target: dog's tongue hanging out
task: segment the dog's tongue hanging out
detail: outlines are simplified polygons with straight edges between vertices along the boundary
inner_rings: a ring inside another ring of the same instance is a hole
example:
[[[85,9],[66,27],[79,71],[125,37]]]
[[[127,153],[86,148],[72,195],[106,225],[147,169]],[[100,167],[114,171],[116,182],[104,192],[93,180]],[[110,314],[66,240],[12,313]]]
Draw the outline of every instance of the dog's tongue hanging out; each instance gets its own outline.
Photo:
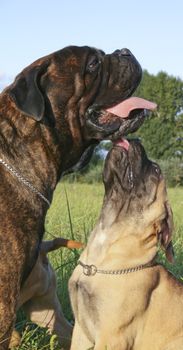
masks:
[[[107,111],[108,112],[113,114],[121,118],[125,118],[129,117],[131,111],[138,109],[141,110],[148,110],[153,111],[157,108],[157,104],[153,102],[141,98],[135,97],[130,97],[122,102],[110,108],[106,109]],[[121,147],[127,150],[128,152],[129,147],[129,143],[126,139],[122,138],[117,141],[114,143]]]
[[[119,117],[123,118],[127,118],[132,110],[139,109],[145,110],[144,109],[154,111],[157,107],[156,103],[140,98],[136,97],[131,97],[112,107],[107,109],[107,112],[114,114]]]

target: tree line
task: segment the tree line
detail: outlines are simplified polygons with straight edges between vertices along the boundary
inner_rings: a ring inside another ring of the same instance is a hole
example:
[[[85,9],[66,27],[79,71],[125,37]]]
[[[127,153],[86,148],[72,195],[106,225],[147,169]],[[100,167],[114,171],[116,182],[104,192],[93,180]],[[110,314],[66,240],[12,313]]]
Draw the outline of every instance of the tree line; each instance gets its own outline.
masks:
[[[179,78],[171,76],[164,72],[160,72],[156,75],[149,74],[147,71],[144,71],[142,80],[136,93],[137,96],[156,102],[158,106],[157,112],[151,114],[149,118],[147,118],[142,126],[136,134],[141,138],[148,154],[155,159],[159,159],[178,158],[183,159],[183,81]]]

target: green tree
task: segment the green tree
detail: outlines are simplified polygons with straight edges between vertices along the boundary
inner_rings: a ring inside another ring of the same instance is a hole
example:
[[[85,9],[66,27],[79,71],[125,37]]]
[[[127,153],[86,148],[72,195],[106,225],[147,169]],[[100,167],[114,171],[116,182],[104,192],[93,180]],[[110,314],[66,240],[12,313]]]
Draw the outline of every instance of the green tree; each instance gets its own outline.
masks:
[[[169,75],[164,72],[160,72],[157,76],[149,74],[147,71],[144,71],[143,78],[141,83],[136,93],[139,96],[147,99],[156,102],[158,106],[157,112],[151,114],[150,118],[146,119],[143,125],[136,134],[142,138],[145,148],[150,156],[156,159],[174,157],[182,152],[183,152],[183,114],[181,114],[183,110],[183,81],[175,77]]]

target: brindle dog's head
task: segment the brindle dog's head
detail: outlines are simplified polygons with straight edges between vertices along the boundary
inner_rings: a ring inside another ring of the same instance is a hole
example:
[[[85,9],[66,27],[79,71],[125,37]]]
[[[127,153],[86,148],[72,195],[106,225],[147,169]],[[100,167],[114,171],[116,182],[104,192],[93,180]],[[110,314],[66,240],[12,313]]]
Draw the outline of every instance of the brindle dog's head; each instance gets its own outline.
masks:
[[[103,215],[103,225],[110,226],[110,231],[115,231],[117,227],[126,234],[134,234],[139,241],[139,246],[147,245],[149,250],[153,247],[154,243],[160,242],[161,246],[165,249],[166,256],[169,261],[173,261],[173,252],[171,240],[173,225],[172,212],[167,197],[165,182],[159,166],[155,163],[148,159],[144,149],[140,142],[135,140],[128,141],[124,139],[113,146],[106,159],[103,176],[105,188],[105,195],[101,219]]]
[[[54,143],[59,145],[62,150],[62,169],[65,170],[75,165],[81,156],[81,160],[79,167],[86,163],[86,160],[92,155],[91,146],[96,144],[101,140],[105,138],[112,139],[117,139],[122,136],[137,129],[142,123],[144,119],[144,108],[153,109],[154,107],[141,103],[130,107],[126,102],[125,109],[127,106],[126,114],[121,116],[112,114],[110,108],[117,105],[131,96],[137,87],[141,79],[142,72],[139,64],[131,52],[127,49],[117,50],[111,54],[106,54],[102,51],[86,46],[82,47],[70,46],[38,60],[22,71],[17,77],[15,81],[6,91],[13,99],[17,108],[25,115],[32,118],[36,121],[55,130]]]

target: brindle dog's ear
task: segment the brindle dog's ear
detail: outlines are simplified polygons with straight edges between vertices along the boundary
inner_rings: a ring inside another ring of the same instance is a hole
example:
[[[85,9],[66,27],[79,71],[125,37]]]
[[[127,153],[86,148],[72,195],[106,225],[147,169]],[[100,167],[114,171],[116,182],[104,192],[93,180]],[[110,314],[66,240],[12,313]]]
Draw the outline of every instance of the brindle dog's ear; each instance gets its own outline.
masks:
[[[37,121],[42,120],[45,110],[45,101],[42,93],[40,87],[40,79],[42,75],[45,71],[46,66],[41,65],[32,68],[28,70],[24,70],[23,72],[19,74],[10,88],[9,91],[10,96],[12,97],[17,107],[24,113]]]
[[[172,240],[171,240],[174,227],[173,220],[173,214],[169,203],[168,200],[165,204],[166,212],[167,213],[166,217],[163,221],[161,229],[160,238],[160,242],[162,246],[162,247],[165,251],[165,253],[166,257],[169,262],[174,263],[174,253],[173,249]]]

